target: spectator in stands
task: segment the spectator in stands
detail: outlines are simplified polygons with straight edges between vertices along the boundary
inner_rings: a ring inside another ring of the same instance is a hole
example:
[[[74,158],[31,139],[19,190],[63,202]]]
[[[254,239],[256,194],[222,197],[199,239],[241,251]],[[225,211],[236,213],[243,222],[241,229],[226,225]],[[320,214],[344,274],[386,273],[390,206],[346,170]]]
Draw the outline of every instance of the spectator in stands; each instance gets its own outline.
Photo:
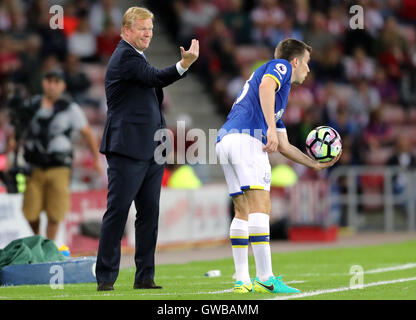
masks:
[[[342,52],[340,48],[336,45],[335,45],[323,53],[323,59],[320,63],[316,63],[315,66],[316,77],[317,81],[321,83],[325,83],[329,81],[334,81],[339,83],[346,81],[346,76],[344,64],[342,62]]]
[[[380,9],[383,5],[379,2],[381,1],[371,0],[369,1],[362,1],[362,3],[364,14],[365,27],[371,35],[371,36],[375,37],[383,26],[384,22],[384,17],[383,19],[382,13]]]
[[[64,27],[63,31],[65,35],[67,38],[73,34],[77,30],[79,23],[79,18],[77,15],[75,3],[71,1],[70,1],[64,5],[64,17],[63,19],[64,23]]]
[[[392,144],[394,140],[394,136],[390,124],[383,119],[383,108],[377,108],[370,112],[369,120],[368,124],[363,131],[362,139],[363,147],[363,151],[367,156],[367,162],[370,164],[383,164],[386,159],[381,156],[384,148]]]
[[[345,104],[341,104],[337,109],[336,114],[336,118],[328,119],[328,125],[335,129],[340,135],[343,141],[349,138],[355,140],[358,133],[358,128],[355,122],[352,120]]]
[[[292,18],[290,17],[286,17],[286,18],[281,24],[279,28],[274,30],[273,31],[270,37],[270,41],[269,46],[273,47],[278,43],[288,38],[293,38],[302,41],[303,37],[302,33],[294,27],[294,23]]]
[[[369,80],[373,79],[375,71],[375,67],[374,63],[367,55],[364,49],[360,47],[356,47],[354,51],[353,57],[345,57],[345,66],[346,76],[348,80],[353,81],[357,79],[363,78],[364,79]]]
[[[62,62],[66,56],[67,52],[67,43],[65,35],[61,29],[51,29],[50,24],[50,20],[52,16],[49,12],[49,7],[48,5],[46,11],[41,11],[34,21],[34,26],[29,28],[35,32],[41,37],[42,41],[41,40],[42,45],[41,54],[42,57],[52,55],[56,55]]]
[[[87,16],[80,17],[78,26],[77,31],[72,34],[68,39],[68,52],[78,56],[82,62],[97,62],[97,50],[96,37],[92,32],[90,27],[90,23]]]
[[[49,1],[47,0],[33,0],[35,1],[31,1],[26,12],[26,16],[28,21],[28,28],[32,30],[36,29],[41,26],[41,22],[40,18],[42,15],[44,19],[45,18],[44,14],[49,13]]]
[[[328,32],[327,25],[327,18],[323,13],[319,12],[314,12],[311,19],[310,23],[310,27],[305,31],[304,36],[305,42],[309,43],[314,49],[311,59],[318,62],[322,62],[324,59],[324,55],[325,51],[334,46],[335,40],[335,36]]]
[[[286,15],[284,11],[279,4],[279,0],[261,0],[259,5],[255,7],[251,14],[251,20],[253,25],[252,36],[253,40],[258,43],[271,46],[273,33],[275,29],[279,28],[286,17]]]
[[[10,37],[6,34],[0,34],[0,79],[3,78],[11,77],[14,72],[20,68],[21,62],[17,52]]]
[[[295,8],[294,12],[295,20],[295,24],[299,26],[302,30],[307,25],[309,18],[310,15],[309,2],[308,0],[295,0]]]
[[[412,170],[416,169],[416,158],[412,151],[412,144],[410,139],[408,135],[404,134],[401,134],[397,137],[394,151],[391,157],[388,159],[386,164],[390,166],[398,166],[404,170]],[[394,176],[393,181],[393,190],[395,194],[399,195],[406,191],[406,187],[408,187],[409,182],[409,178],[407,172],[403,172],[398,174]]]
[[[64,74],[61,70],[57,69],[46,73],[42,81],[43,95],[31,98],[31,106],[35,113],[30,121],[24,144],[25,148],[24,156],[27,163],[31,165],[32,171],[27,181],[22,210],[34,233],[39,235],[39,219],[41,212],[45,210],[48,217],[47,238],[54,240],[60,223],[65,217],[70,207],[70,193],[69,189],[73,147],[71,143],[71,133],[75,130],[80,132],[94,156],[94,167],[100,174],[102,170],[99,158],[97,141],[92,133],[82,109],[75,103],[63,96],[65,88]]]
[[[251,33],[252,27],[250,18],[246,11],[244,11],[243,6],[243,0],[231,0],[231,5],[229,9],[224,12],[222,16],[225,23],[227,27],[232,33],[236,43],[239,44],[247,44],[251,42]]]
[[[387,76],[385,69],[380,66],[378,66],[375,71],[374,77],[372,82],[372,86],[376,89],[382,101],[392,103],[397,103],[399,98],[397,87]]]
[[[408,23],[413,24],[413,26],[416,26],[416,2],[413,0],[404,0],[400,1],[401,8],[400,9],[400,15],[403,20]]]
[[[78,56],[70,53],[67,56],[64,67],[65,74],[65,78],[67,91],[77,103],[82,104],[88,101],[86,94],[91,85],[91,82],[85,72],[82,72],[80,62]]]
[[[382,29],[379,36],[379,43],[378,48],[380,52],[383,52],[389,50],[393,47],[398,46],[404,53],[407,49],[406,41],[400,31],[399,26],[396,19],[392,15],[386,19],[386,20]]]
[[[186,43],[190,41],[193,37],[203,38],[207,31],[209,26],[214,18],[218,15],[218,10],[213,4],[206,0],[190,0],[189,5],[185,5],[184,1],[175,1],[175,9],[178,17],[180,21],[180,42]]]
[[[104,31],[97,36],[97,52],[102,62],[106,63],[111,56],[117,45],[121,39],[119,30],[116,25],[113,21],[109,21],[104,27]]]
[[[336,114],[340,104],[342,103],[342,99],[341,99],[338,86],[332,81],[325,83],[322,87],[317,96],[317,100],[318,104],[322,105],[325,119],[326,121],[330,121],[336,119]]]
[[[29,34],[24,42],[24,49],[20,53],[21,65],[19,69],[14,73],[14,79],[16,82],[24,84],[28,88],[30,92],[34,91],[32,89],[38,86],[38,82],[40,78],[41,62],[40,50],[41,48],[41,41],[40,37],[36,34],[32,33],[33,34]]]
[[[346,14],[345,9],[343,4],[341,4],[329,8],[328,11],[328,31],[338,39],[340,39],[344,34],[346,30],[346,26],[348,25],[348,18]]]
[[[364,79],[360,79],[355,81],[354,85],[349,101],[349,111],[354,119],[361,129],[365,128],[368,124],[369,120],[369,113],[380,106],[380,97],[377,90],[369,85],[368,81]]]
[[[246,64],[242,66],[241,66],[239,74],[233,78],[231,80],[226,87],[227,96],[225,101],[223,102],[227,105],[232,105],[233,103],[244,86],[245,83],[249,78],[252,72],[252,68],[251,64]]]
[[[344,53],[349,56],[352,56],[355,49],[358,47],[364,48],[365,52],[371,57],[377,56],[376,42],[375,38],[371,36],[371,35],[366,28],[362,29],[355,29],[347,28],[347,32],[346,32],[342,42],[343,42]]]
[[[227,28],[225,24],[221,18],[215,18],[210,25],[209,32],[206,37],[209,53],[210,51],[211,56],[218,60],[217,63],[219,64],[216,70],[210,70],[214,72],[219,71],[231,75],[236,75],[239,71],[239,67],[236,63],[235,54],[235,49],[236,49],[233,37],[231,33]]]
[[[416,106],[416,47],[415,49],[415,53],[413,53],[413,57],[411,61],[410,58],[403,67],[403,73],[400,82],[400,101],[403,105],[403,107],[407,108]]]
[[[10,27],[7,32],[12,39],[18,42],[22,42],[27,39],[26,38],[28,34],[28,30],[26,28],[27,21],[25,15],[20,6],[17,6],[17,7],[10,11],[10,19],[11,23]]]
[[[116,6],[117,0],[104,0],[100,1],[97,1],[92,7],[90,11],[90,17],[89,15],[91,30],[94,35],[100,35],[104,30],[106,25],[111,22],[120,30],[122,22],[122,13],[119,7]]]

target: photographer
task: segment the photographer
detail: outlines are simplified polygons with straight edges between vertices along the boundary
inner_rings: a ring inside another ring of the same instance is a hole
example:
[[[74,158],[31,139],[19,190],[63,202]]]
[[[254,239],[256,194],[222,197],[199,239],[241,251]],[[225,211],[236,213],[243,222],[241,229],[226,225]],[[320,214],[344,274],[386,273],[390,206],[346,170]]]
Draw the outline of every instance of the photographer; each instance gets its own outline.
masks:
[[[34,233],[39,235],[39,218],[42,211],[46,212],[48,219],[46,237],[54,241],[60,223],[65,217],[70,207],[70,176],[73,154],[73,148],[71,140],[71,135],[74,130],[80,132],[94,156],[94,168],[101,174],[102,170],[99,160],[98,146],[89,126],[85,114],[79,106],[63,95],[66,88],[63,72],[59,68],[46,73],[42,79],[43,95],[32,97],[28,106],[31,112],[31,117],[28,122],[24,137],[24,158],[31,167],[31,172],[28,178],[24,197],[22,210]]]

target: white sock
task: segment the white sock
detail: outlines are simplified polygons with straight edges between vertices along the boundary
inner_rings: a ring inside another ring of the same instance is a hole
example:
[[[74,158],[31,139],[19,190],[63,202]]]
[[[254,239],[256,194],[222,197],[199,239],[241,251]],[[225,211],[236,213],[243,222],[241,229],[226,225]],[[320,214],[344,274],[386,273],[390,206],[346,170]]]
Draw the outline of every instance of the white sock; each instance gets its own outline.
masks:
[[[241,281],[246,284],[250,282],[248,259],[248,222],[242,219],[234,218],[230,226],[230,238],[232,246],[232,250],[236,273],[236,281]]]
[[[249,237],[251,244],[255,260],[256,266],[256,276],[262,281],[266,281],[272,276],[274,276],[272,269],[271,255],[270,244],[270,234],[269,215],[264,213],[249,213],[248,223]]]

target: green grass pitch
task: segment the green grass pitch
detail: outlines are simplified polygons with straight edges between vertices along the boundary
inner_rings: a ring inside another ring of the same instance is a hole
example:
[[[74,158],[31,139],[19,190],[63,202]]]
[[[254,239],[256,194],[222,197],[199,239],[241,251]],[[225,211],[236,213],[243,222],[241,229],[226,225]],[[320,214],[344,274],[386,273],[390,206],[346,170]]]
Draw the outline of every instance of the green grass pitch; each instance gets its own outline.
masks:
[[[85,300],[104,299],[115,300],[119,299],[126,300],[134,299],[139,300],[223,300],[292,299],[317,299],[321,300],[334,299],[348,300],[357,299],[416,299],[416,241],[409,241],[401,243],[360,247],[330,249],[285,253],[274,253],[272,257],[275,274],[282,275],[284,281],[294,287],[298,288],[303,292],[299,295],[272,294],[253,293],[242,295],[232,293],[234,266],[232,258],[218,260],[194,262],[183,264],[160,265],[156,267],[156,283],[164,286],[163,290],[133,290],[134,268],[122,269],[115,285],[115,291],[109,292],[96,292],[96,283],[82,284],[66,284],[63,289],[52,289],[49,285],[29,286],[0,287],[0,300],[8,299],[39,300]],[[350,282],[352,275],[349,268],[354,265],[359,265],[364,269],[362,289],[350,289]],[[204,277],[205,271],[219,269],[222,273],[220,277]],[[254,259],[250,255],[250,276],[255,277],[255,268]]]

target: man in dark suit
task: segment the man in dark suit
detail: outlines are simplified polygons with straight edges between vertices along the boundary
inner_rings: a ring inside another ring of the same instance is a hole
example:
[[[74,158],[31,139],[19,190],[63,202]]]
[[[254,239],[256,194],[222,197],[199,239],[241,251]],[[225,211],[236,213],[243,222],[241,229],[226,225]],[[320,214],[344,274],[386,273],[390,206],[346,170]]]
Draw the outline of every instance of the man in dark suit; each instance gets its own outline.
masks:
[[[161,110],[163,95],[162,88],[182,78],[186,71],[199,56],[199,42],[193,39],[190,48],[186,51],[181,47],[181,60],[175,65],[159,70],[149,65],[143,52],[148,47],[152,38],[153,14],[145,8],[133,7],[127,10],[123,17],[122,38],[109,61],[105,81],[105,85],[108,109],[100,152],[106,155],[108,166],[108,185],[107,208],[103,219],[96,266],[97,290],[102,291],[112,290],[119,271],[121,241],[132,200],[136,208],[135,234],[136,248],[135,257],[136,269],[134,289],[162,288],[154,284],[154,256],[157,238],[160,194],[164,165],[154,159],[154,155],[158,142],[155,138],[155,133],[166,126]]]

